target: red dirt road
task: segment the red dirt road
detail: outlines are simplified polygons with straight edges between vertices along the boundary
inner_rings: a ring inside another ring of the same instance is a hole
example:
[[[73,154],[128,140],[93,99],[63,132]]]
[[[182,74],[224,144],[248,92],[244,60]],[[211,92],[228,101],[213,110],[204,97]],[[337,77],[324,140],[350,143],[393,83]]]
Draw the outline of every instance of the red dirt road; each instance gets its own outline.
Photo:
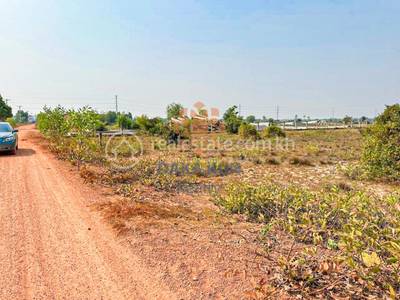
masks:
[[[101,218],[88,207],[92,196],[84,187],[62,175],[58,162],[28,138],[32,132],[33,126],[20,128],[20,149],[17,156],[0,154],[0,299],[177,299],[176,295],[170,292],[157,273],[148,269],[134,252],[119,242],[109,227],[102,222]]]

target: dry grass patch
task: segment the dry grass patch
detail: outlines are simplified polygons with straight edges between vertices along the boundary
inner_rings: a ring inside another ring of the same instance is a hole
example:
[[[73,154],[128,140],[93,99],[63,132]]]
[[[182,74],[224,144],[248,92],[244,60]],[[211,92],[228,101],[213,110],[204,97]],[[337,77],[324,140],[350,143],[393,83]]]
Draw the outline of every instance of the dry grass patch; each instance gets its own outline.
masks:
[[[122,199],[115,201],[109,201],[95,205],[95,208],[101,212],[104,217],[113,227],[119,234],[125,233],[129,231],[128,224],[129,221],[135,218],[140,219],[143,225],[155,224],[159,221],[172,220],[199,220],[203,218],[201,215],[186,207],[154,203],[138,202],[128,199]],[[135,222],[136,226],[137,226],[141,223]]]

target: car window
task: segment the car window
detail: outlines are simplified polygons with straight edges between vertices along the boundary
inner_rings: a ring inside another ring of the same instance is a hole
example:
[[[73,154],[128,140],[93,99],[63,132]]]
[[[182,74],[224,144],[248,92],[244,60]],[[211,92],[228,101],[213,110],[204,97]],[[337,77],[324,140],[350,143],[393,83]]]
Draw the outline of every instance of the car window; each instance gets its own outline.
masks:
[[[0,124],[0,132],[12,132],[12,128],[11,127],[9,124]]]

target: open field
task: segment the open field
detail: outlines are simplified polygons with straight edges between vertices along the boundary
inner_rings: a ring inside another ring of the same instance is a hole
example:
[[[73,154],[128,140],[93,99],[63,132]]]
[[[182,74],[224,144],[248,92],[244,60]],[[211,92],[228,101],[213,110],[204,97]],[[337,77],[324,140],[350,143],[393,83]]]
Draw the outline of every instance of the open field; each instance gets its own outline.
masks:
[[[346,0],[166,1],[47,1],[3,1],[0,16],[0,300],[160,300],[315,300],[400,300],[400,0]]]
[[[350,296],[356,298],[392,296],[399,291],[398,263],[399,247],[399,195],[396,184],[349,179],[344,171],[361,157],[362,133],[359,129],[289,131],[285,139],[274,138],[267,140],[241,140],[238,135],[220,134],[193,135],[191,140],[183,140],[177,145],[168,145],[161,139],[153,136],[119,137],[101,144],[94,137],[91,142],[94,146],[92,151],[86,151],[79,164],[79,173],[86,183],[102,188],[119,197],[93,204],[93,209],[99,211],[120,237],[141,253],[147,264],[162,270],[169,288],[189,298],[242,298],[341,297]],[[76,159],[70,156],[71,141],[67,140],[50,146],[60,158],[71,160],[76,166]],[[110,149],[117,149],[117,159],[109,161]],[[133,148],[139,154],[132,162],[130,152]]]

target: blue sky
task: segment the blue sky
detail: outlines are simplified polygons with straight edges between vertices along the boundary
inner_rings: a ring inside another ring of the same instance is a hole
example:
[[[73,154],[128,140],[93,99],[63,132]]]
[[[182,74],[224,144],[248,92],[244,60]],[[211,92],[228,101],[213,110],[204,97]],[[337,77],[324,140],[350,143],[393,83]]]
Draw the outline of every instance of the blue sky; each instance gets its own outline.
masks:
[[[243,115],[275,116],[276,106],[280,107],[280,117],[289,118],[295,115],[317,117],[343,116],[347,114],[355,116],[372,116],[386,105],[400,101],[400,1],[354,0],[306,0],[300,1],[266,0],[144,1],[102,1],[0,0],[0,94],[9,99],[15,109],[19,104],[26,110],[37,112],[45,105],[53,106],[59,104],[69,107],[89,105],[101,111],[114,109],[114,95],[118,93],[121,109],[135,114],[164,115],[166,104],[176,101],[189,107],[198,100],[222,110],[233,104],[241,105]]]

